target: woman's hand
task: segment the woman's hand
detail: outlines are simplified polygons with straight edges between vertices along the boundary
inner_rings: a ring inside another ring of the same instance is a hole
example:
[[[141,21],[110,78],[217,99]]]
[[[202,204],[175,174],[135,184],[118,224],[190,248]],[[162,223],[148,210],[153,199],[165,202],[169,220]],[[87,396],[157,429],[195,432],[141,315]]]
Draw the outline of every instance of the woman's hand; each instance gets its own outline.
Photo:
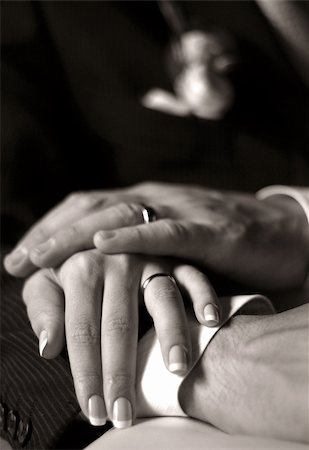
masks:
[[[77,396],[81,409],[93,425],[103,425],[107,416],[112,420],[115,426],[120,428],[130,426],[135,415],[135,378],[138,329],[138,302],[140,287],[151,275],[161,274],[153,278],[144,289],[144,300],[146,308],[153,319],[166,367],[173,373],[185,373],[190,366],[191,350],[185,311],[181,293],[185,293],[192,301],[197,319],[204,325],[218,325],[219,303],[205,276],[192,266],[167,263],[160,260],[149,261],[135,255],[119,255],[105,256],[96,249],[77,253],[55,270],[45,269],[35,272],[25,283],[23,295],[32,327],[40,342],[40,354],[46,358],[54,358],[60,353],[66,340],[69,358]],[[167,276],[162,273],[171,275],[175,280]]]

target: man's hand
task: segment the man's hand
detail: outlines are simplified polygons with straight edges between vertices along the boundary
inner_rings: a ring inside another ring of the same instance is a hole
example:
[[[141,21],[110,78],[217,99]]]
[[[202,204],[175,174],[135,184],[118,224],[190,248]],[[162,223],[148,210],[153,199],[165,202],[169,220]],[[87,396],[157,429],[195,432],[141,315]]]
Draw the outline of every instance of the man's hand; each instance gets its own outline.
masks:
[[[142,209],[140,198],[126,195],[120,189],[112,191],[93,191],[72,193],[37,222],[31,228],[18,243],[15,248],[4,260],[5,267],[11,275],[19,277],[26,277],[40,267],[56,267],[77,252],[93,248],[93,234],[100,229],[110,229],[142,223]],[[117,209],[109,208],[112,204],[117,204]],[[138,204],[133,204],[135,199]]]
[[[182,408],[189,416],[208,422],[229,433],[236,434],[249,434],[272,437],[286,440],[307,442],[309,439],[308,428],[309,411],[308,402],[309,360],[309,341],[308,337],[309,317],[309,305],[307,304],[276,315],[264,316],[236,316],[216,334],[198,363],[182,384],[179,397]]]
[[[42,219],[19,243],[18,250],[10,254],[5,261],[7,271],[16,276],[26,276],[38,267],[54,267],[78,251],[93,248],[93,235],[99,230],[105,230],[96,234],[94,241],[97,247],[106,253],[139,253],[151,255],[165,255],[179,257],[199,263],[205,270],[210,269],[256,289],[271,290],[285,289],[302,284],[306,276],[309,258],[309,240],[308,225],[301,209],[295,201],[288,198],[279,198],[259,201],[252,195],[221,192],[197,187],[150,183],[145,183],[128,189],[92,192],[71,196]],[[155,223],[143,224],[142,213],[142,203],[155,208],[158,219]]]
[[[129,252],[156,255],[166,255],[179,257],[191,260],[207,268],[257,289],[270,290],[286,289],[302,284],[307,274],[309,258],[309,236],[307,220],[302,210],[294,200],[287,198],[280,198],[258,201],[254,196],[236,193],[228,193],[195,187],[172,186],[161,184],[145,184],[132,189],[130,194],[143,195],[145,203],[154,207],[160,220],[153,223],[121,228],[117,230],[96,233],[94,241],[97,247],[106,253]]]

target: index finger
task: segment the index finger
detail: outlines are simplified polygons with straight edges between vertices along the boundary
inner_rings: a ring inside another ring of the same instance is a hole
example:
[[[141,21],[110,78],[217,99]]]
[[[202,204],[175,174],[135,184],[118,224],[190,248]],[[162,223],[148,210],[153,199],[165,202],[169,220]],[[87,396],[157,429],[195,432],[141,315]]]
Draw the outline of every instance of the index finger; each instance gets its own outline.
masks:
[[[30,253],[32,249],[45,242],[56,233],[74,224],[75,222],[96,211],[101,211],[118,202],[122,198],[126,198],[129,194],[120,189],[114,190],[79,192],[71,194],[36,223],[29,230],[18,243],[14,250],[4,258],[4,264],[7,271],[13,276],[24,277],[30,274],[36,270],[37,266],[34,262],[30,260]]]
[[[37,222],[31,227],[29,231],[25,234],[11,253],[5,257],[4,264],[7,271],[13,276],[24,277],[36,270],[36,266],[30,261],[29,254],[32,248],[44,242],[61,229],[66,226],[85,216],[85,210],[91,210],[96,208],[103,207],[105,196],[103,192],[90,192],[88,193],[78,193],[72,194],[66,198],[59,204],[46,214]]]

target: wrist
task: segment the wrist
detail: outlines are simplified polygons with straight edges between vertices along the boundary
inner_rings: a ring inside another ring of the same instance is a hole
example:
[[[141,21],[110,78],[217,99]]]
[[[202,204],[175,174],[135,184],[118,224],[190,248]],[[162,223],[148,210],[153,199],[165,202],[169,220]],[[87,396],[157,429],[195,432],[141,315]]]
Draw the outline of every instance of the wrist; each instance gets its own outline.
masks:
[[[227,432],[235,433],[240,424],[236,422],[237,417],[231,409],[235,406],[242,397],[245,386],[238,382],[239,378],[239,372],[242,371],[244,362],[240,356],[242,352],[241,348],[245,345],[246,339],[246,332],[244,326],[244,320],[246,316],[238,316],[231,319],[227,325],[219,330],[212,340],[197,364],[181,385],[179,392],[179,401],[182,408],[186,414],[199,420],[206,421]]]
[[[308,413],[307,391],[308,345],[307,333],[308,327],[308,304],[279,314],[267,316],[238,316],[234,318],[216,334],[199,362],[181,386],[179,397],[181,406],[186,413],[195,418],[209,422],[227,433],[259,435],[294,441],[306,441],[308,437],[307,421]]]

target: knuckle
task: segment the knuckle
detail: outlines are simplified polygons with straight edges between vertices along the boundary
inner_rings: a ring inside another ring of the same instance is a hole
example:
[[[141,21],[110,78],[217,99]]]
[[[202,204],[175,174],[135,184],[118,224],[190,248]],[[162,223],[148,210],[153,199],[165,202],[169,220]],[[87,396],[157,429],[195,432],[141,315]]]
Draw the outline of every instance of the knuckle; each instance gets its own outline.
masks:
[[[42,242],[47,240],[49,236],[48,230],[40,226],[33,232],[32,238],[34,243],[38,242]]]
[[[89,210],[93,210],[103,206],[104,202],[104,199],[102,198],[90,191],[89,192],[85,191],[80,191],[70,194],[65,200],[66,202],[75,205],[79,208]]]
[[[141,192],[145,193],[143,192],[148,189],[151,183],[147,181],[144,181],[137,183],[131,187],[131,191],[135,192],[136,191]]]
[[[149,234],[149,229],[145,228],[141,229],[138,227],[136,227],[132,229],[132,239],[137,242],[139,243],[139,248],[143,249],[147,249],[148,240]]]
[[[77,224],[72,224],[74,225],[71,225],[65,230],[61,232],[61,238],[66,241],[67,240],[74,239],[78,237],[81,233],[81,229],[80,228]],[[59,240],[59,235],[57,237]]]
[[[122,224],[123,225],[127,226],[128,225],[132,225],[138,223],[140,223],[142,220],[141,210],[141,206],[133,203],[121,203],[116,206],[116,213],[118,214]]]
[[[74,344],[83,345],[97,345],[100,341],[100,332],[98,328],[94,325],[88,322],[81,322],[76,324],[75,324],[73,328],[70,333],[70,338]]]
[[[169,300],[178,298],[178,294],[176,290],[175,286],[169,285],[165,285],[163,286],[157,286],[153,291],[153,296],[155,300]]]
[[[149,286],[149,295],[147,295],[147,305],[149,310],[153,315],[156,311],[160,311],[160,309],[166,305],[177,307],[179,300],[179,295],[178,288],[172,283],[168,283],[161,284],[160,278],[153,281],[153,284]]]
[[[166,219],[162,224],[165,228],[166,235],[170,237],[172,239],[178,241],[181,237],[181,239],[185,239],[187,236],[187,232],[186,228],[181,222],[177,222],[171,219]]]
[[[83,202],[84,208],[88,210],[94,210],[101,209],[105,204],[105,203],[104,199],[101,198],[96,195],[90,193],[84,198]]]
[[[102,273],[103,267],[103,261],[102,256],[97,252],[85,252],[79,252],[71,256],[64,264],[63,269],[66,275],[70,277],[72,276],[75,277],[77,276],[82,277],[83,280],[89,280],[94,278],[92,277]]]
[[[152,192],[154,189],[158,189],[160,187],[160,183],[148,181],[144,181],[135,185],[134,188],[135,189],[147,194]]]
[[[209,285],[209,281],[206,275],[202,272],[194,267],[189,265],[185,265],[184,267],[183,265],[183,271],[185,276],[189,283],[191,280],[198,285]]]
[[[117,269],[117,272],[126,273],[132,273],[132,266],[136,261],[137,260],[136,256],[128,254],[118,254],[114,255],[110,255],[106,256],[106,260],[111,267],[111,271]]]
[[[177,342],[181,342],[186,341],[188,335],[188,331],[185,325],[174,325],[174,323],[172,329],[170,323],[163,326],[160,329],[160,334],[161,338],[167,341],[171,340]]]
[[[75,191],[77,192],[70,193],[63,201],[67,203],[78,204],[80,200],[84,195],[85,197],[85,192],[81,191]]]
[[[102,376],[99,372],[93,371],[85,371],[79,370],[81,371],[77,371],[74,375],[74,379],[75,383],[78,387],[78,388],[90,386],[97,386],[101,384],[102,382]]]
[[[121,372],[121,371],[117,373],[108,373],[104,374],[104,380],[107,386],[114,389],[120,386],[127,386],[131,384],[133,384],[134,381],[132,376],[126,372]]]
[[[106,321],[104,329],[104,334],[105,332],[106,336],[113,337],[118,337],[125,336],[129,334],[130,334],[133,329],[132,327],[132,323],[129,321],[127,317],[123,316],[118,316],[120,317],[114,317]]]

